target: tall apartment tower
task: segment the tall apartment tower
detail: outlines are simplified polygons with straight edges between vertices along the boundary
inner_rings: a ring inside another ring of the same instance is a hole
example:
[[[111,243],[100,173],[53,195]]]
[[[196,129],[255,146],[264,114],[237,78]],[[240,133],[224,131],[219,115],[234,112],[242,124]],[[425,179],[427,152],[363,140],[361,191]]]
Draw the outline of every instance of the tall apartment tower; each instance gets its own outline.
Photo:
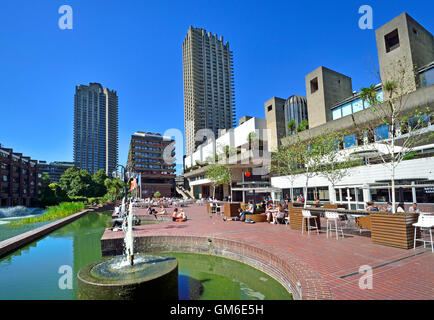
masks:
[[[110,176],[116,168],[118,161],[118,99],[116,91],[109,90],[98,83],[90,83],[89,86],[83,85],[76,86],[74,105],[74,144],[73,156],[76,167],[88,170],[91,175],[102,168]]]
[[[183,70],[184,92],[184,105],[185,137],[186,141],[185,152],[188,155],[193,153],[197,145],[201,144],[204,141],[195,141],[196,133],[202,129],[211,129],[216,139],[218,137],[219,129],[229,129],[235,126],[235,111],[233,65],[233,61],[232,52],[229,48],[229,42],[224,43],[223,38],[206,32],[206,30],[199,28],[190,27],[183,43]]]

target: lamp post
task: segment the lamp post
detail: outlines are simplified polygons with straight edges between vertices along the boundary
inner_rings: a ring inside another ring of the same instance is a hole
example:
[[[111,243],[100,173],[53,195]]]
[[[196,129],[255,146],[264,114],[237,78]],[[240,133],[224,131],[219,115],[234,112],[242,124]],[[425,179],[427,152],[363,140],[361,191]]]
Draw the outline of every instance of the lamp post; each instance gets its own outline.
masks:
[[[125,199],[126,199],[128,192],[127,188],[129,180],[134,178],[138,175],[136,173],[128,171],[127,170],[124,165],[118,164],[116,168],[121,168],[121,171],[119,172],[116,170],[112,172],[113,177],[120,179],[124,182],[124,195]]]

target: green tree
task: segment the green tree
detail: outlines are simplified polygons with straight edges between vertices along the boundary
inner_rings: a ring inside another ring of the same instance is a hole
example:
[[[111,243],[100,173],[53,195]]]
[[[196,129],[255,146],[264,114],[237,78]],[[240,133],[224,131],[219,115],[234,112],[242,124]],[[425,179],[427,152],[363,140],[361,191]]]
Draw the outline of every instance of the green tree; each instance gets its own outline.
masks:
[[[70,197],[77,196],[90,197],[94,195],[93,184],[92,178],[88,171],[83,169],[73,168],[68,168],[65,172],[60,179],[60,185],[61,189],[65,191]]]
[[[297,128],[297,132],[301,132],[307,130],[308,128],[308,121],[306,120],[302,120]]]
[[[414,80],[417,74],[412,69],[408,63],[407,58],[405,57],[392,63],[388,73],[383,75],[384,80],[382,84],[384,95],[384,101],[379,100],[375,86],[372,85],[366,88],[362,88],[360,96],[363,101],[367,101],[370,106],[371,114],[365,114],[368,119],[362,119],[361,124],[357,124],[353,116],[353,122],[360,132],[368,132],[376,141],[378,157],[382,160],[383,165],[389,170],[391,180],[392,212],[396,211],[395,186],[395,177],[397,167],[404,158],[409,154],[414,151],[414,148],[422,143],[428,143],[433,137],[433,132],[424,132],[424,128],[429,125],[429,119],[433,113],[433,108],[429,106],[420,109],[408,110],[407,105],[409,94],[415,90],[414,85]],[[378,125],[387,126],[388,135],[387,139],[378,135]]]
[[[320,169],[317,173],[328,180],[332,186],[334,191],[336,184],[348,175],[349,169],[357,164],[356,160],[352,159],[348,153],[340,151],[338,147],[344,144],[344,140],[345,132],[339,132],[332,131],[328,132],[325,132],[316,139],[317,146],[318,146],[321,159],[320,160]]]
[[[310,136],[302,141],[301,140],[299,135],[297,133],[296,140],[292,144],[284,146],[280,146],[276,156],[274,157],[275,162],[270,169],[276,173],[281,173],[288,174],[290,180],[295,178],[290,176],[298,173],[304,176],[305,180],[304,194],[305,202],[305,207],[307,204],[307,192],[310,179],[317,175],[321,167],[321,158],[323,151],[320,140]]]
[[[71,185],[72,181],[76,175],[79,171],[79,169],[75,167],[73,167],[67,169],[60,178],[59,182],[60,186],[62,189],[63,190],[68,193],[68,192],[71,188]]]
[[[106,194],[107,193],[107,189],[105,185],[105,181],[108,177],[106,173],[105,174],[105,170],[102,169],[96,172],[95,172],[92,178],[93,182],[94,192],[94,196],[96,197],[100,197]]]
[[[115,178],[112,179],[109,178],[105,179],[104,184],[107,190],[107,194],[105,195],[105,199],[109,201],[115,201],[121,199],[122,195],[122,191],[124,190],[124,183],[122,180]]]
[[[207,169],[206,178],[210,180],[212,182],[213,188],[213,198],[215,197],[215,193],[216,187],[223,184],[227,184],[231,185],[232,177],[232,172],[230,168],[222,165],[215,164],[211,164]]]
[[[296,121],[293,119],[291,120],[287,123],[288,132],[289,130],[290,134],[294,134],[294,133],[296,130]]]
[[[293,185],[297,174],[301,172],[299,164],[297,160],[298,154],[298,148],[291,145],[281,145],[277,151],[272,154],[272,158],[270,170],[271,173],[279,176],[283,176],[287,178],[291,192],[291,201],[293,201]]]

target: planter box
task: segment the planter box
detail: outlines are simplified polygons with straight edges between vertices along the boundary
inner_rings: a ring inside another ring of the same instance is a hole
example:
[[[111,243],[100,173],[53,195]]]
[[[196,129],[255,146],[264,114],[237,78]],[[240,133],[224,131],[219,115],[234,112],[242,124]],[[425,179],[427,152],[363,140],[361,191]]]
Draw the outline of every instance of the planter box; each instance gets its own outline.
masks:
[[[418,214],[404,213],[390,214],[392,213],[377,213],[371,212],[370,216],[371,218],[371,237],[373,242],[379,244],[406,249],[414,248],[414,228],[412,224],[417,222],[418,218]]]
[[[249,219],[250,219],[256,222],[267,222],[267,219],[266,214],[246,214],[245,216],[246,220]]]
[[[224,203],[224,215],[227,217],[234,217],[239,215],[238,210],[240,207],[240,203],[236,202],[231,203],[227,202],[228,203]]]

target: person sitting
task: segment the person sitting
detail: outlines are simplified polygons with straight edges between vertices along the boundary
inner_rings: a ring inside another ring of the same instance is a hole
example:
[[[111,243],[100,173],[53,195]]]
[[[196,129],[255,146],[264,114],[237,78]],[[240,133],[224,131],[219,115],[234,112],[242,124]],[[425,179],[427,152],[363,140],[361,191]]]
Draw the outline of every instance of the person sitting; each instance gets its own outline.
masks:
[[[387,202],[385,209],[386,212],[392,212],[393,207],[391,202]]]
[[[403,202],[400,202],[397,207],[396,212],[399,213],[405,213],[405,209],[404,204]]]
[[[179,213],[178,210],[175,209],[177,212],[172,215],[172,220],[176,222],[183,222],[187,221],[187,217],[183,210],[184,209],[180,209]]]
[[[178,218],[178,213],[179,215],[178,210],[178,208],[175,208],[172,215],[172,221],[176,221]]]
[[[296,201],[298,203],[302,203],[300,196],[297,196]]]
[[[267,222],[269,222],[270,223],[272,219],[273,215],[272,211],[271,211],[273,208],[272,204],[267,204],[266,206],[265,215],[266,213]]]
[[[240,217],[240,221],[245,221],[245,215],[248,214],[253,214],[254,212],[254,207],[251,201],[249,201],[248,204],[248,208],[240,213],[239,215]]]
[[[379,211],[377,207],[375,206],[374,202],[367,202],[366,211]]]
[[[411,207],[409,208],[409,212],[416,213],[420,213],[419,207],[418,209],[417,207],[417,203],[413,203]]]
[[[167,213],[167,212],[164,206],[162,204],[161,209],[161,211],[159,212],[155,212],[154,215],[155,219],[159,219],[157,217],[158,214],[159,216],[166,215]]]
[[[314,202],[313,200],[313,204],[318,205],[320,204],[320,201],[318,197],[315,197]]]
[[[278,206],[278,211],[273,213],[273,221],[272,223],[276,224],[283,223],[285,215],[285,212],[283,208],[279,203]]]
[[[147,211],[148,214],[154,214],[155,215],[156,214],[156,210],[154,209],[150,206],[148,206]]]
[[[118,206],[117,205],[114,209],[114,213],[115,215],[119,215],[120,213],[120,207]]]
[[[299,195],[301,203],[304,203],[305,201],[305,199],[303,195],[301,194]]]

